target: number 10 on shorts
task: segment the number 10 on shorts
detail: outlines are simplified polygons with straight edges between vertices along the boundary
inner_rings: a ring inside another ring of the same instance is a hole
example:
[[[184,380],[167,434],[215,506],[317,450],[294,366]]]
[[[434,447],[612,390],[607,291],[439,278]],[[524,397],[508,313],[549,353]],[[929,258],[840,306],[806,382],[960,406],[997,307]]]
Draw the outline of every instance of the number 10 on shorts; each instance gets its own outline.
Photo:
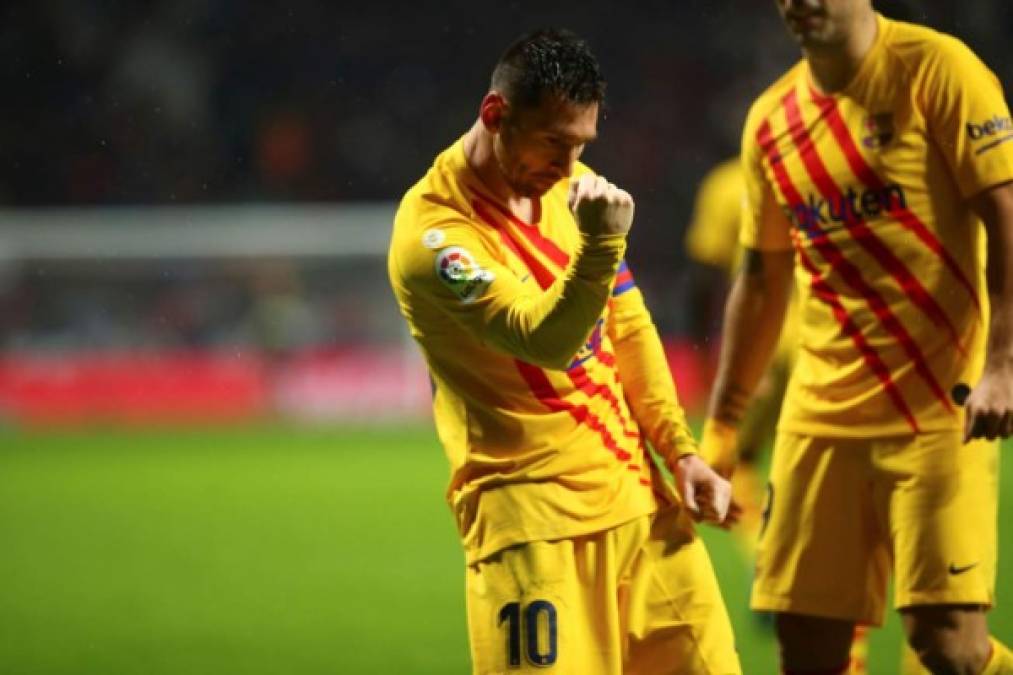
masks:
[[[533,600],[523,610],[519,602],[508,603],[501,608],[498,617],[498,625],[505,626],[507,633],[507,661],[510,667],[520,667],[522,648],[529,662],[534,665],[544,667],[553,665],[557,659],[557,613],[553,604],[545,600]]]

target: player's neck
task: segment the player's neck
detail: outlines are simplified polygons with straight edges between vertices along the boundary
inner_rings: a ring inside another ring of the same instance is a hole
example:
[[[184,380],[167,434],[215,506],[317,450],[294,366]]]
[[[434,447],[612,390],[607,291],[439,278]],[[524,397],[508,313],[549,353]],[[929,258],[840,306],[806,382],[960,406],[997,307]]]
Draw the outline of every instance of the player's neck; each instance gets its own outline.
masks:
[[[803,51],[815,86],[823,93],[829,94],[841,91],[848,86],[857,73],[865,57],[872,48],[877,37],[878,25],[875,13],[870,11],[859,19],[853,29],[842,43],[833,45],[804,47]]]
[[[480,119],[464,136],[464,153],[469,166],[487,190],[515,213],[526,220],[533,210],[533,202],[528,198],[516,193],[505,179],[495,157],[493,146],[494,136],[487,131]]]

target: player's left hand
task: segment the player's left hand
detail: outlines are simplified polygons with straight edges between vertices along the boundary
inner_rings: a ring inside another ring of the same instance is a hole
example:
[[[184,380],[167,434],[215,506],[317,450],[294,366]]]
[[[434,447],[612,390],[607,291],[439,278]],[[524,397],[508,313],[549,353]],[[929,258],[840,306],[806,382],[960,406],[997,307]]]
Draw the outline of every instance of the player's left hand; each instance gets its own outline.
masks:
[[[1013,435],[1013,368],[1002,369],[986,368],[983,376],[967,398],[965,405],[966,417],[964,435],[964,443],[976,438],[984,438],[990,440],[998,438],[1007,438]]]
[[[720,476],[696,454],[689,454],[678,459],[674,467],[677,485],[687,508],[694,519],[723,527],[729,527],[738,521],[741,510],[732,500],[732,491],[730,482]]]

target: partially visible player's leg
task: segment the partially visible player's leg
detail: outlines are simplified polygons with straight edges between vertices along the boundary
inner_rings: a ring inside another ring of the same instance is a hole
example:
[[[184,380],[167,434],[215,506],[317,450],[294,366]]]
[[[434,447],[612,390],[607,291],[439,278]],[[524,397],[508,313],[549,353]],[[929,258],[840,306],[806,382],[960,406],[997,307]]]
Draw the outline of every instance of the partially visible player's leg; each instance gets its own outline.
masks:
[[[736,675],[742,672],[736,651],[731,624],[706,550],[685,513],[677,508],[668,508],[656,515],[649,535],[641,542],[638,555],[620,588],[624,610],[627,654],[623,672],[628,675]]]
[[[885,482],[879,486],[881,508],[887,512],[895,554],[896,604],[900,610],[908,640],[921,662],[932,672],[981,673],[986,664],[1001,664],[1004,648],[993,650],[988,633],[986,612],[993,600],[996,557],[998,452],[996,444],[982,441],[963,445],[957,430],[881,440],[873,453],[878,475]]]
[[[616,584],[618,564],[616,558],[614,529],[589,536],[553,542],[534,542],[505,549],[486,560],[467,566],[466,578],[468,624],[473,666],[475,675],[507,673],[600,673],[604,675],[620,675],[622,671],[622,647]]]
[[[777,612],[783,666],[787,672],[847,672],[855,624],[880,625],[883,619],[889,562],[887,538],[876,515],[870,487],[871,449],[868,441],[807,437],[789,433],[778,433],[772,460],[766,522],[758,548],[756,580],[753,587],[752,606],[756,610]]]
[[[926,668],[933,673],[967,673],[975,675],[981,673],[991,653],[987,624],[983,608],[974,606],[937,606],[908,607],[901,610],[904,629],[910,645]]]

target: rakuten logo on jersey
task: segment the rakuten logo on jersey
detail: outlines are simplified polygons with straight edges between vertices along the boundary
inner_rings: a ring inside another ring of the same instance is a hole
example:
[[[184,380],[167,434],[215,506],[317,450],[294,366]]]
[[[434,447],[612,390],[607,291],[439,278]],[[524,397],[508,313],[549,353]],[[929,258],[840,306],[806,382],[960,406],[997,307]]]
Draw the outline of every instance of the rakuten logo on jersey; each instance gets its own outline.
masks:
[[[1013,131],[1013,121],[1010,116],[1002,117],[996,115],[991,119],[979,124],[970,122],[966,124],[966,130],[971,140],[977,140],[989,136],[993,136],[1003,132]]]
[[[882,213],[907,208],[906,197],[902,187],[897,184],[892,184],[879,189],[867,189],[860,193],[856,192],[854,188],[848,187],[847,191],[831,199],[825,199],[811,193],[806,196],[806,203],[783,207],[785,214],[794,225],[811,237],[821,233],[876,216]]]

